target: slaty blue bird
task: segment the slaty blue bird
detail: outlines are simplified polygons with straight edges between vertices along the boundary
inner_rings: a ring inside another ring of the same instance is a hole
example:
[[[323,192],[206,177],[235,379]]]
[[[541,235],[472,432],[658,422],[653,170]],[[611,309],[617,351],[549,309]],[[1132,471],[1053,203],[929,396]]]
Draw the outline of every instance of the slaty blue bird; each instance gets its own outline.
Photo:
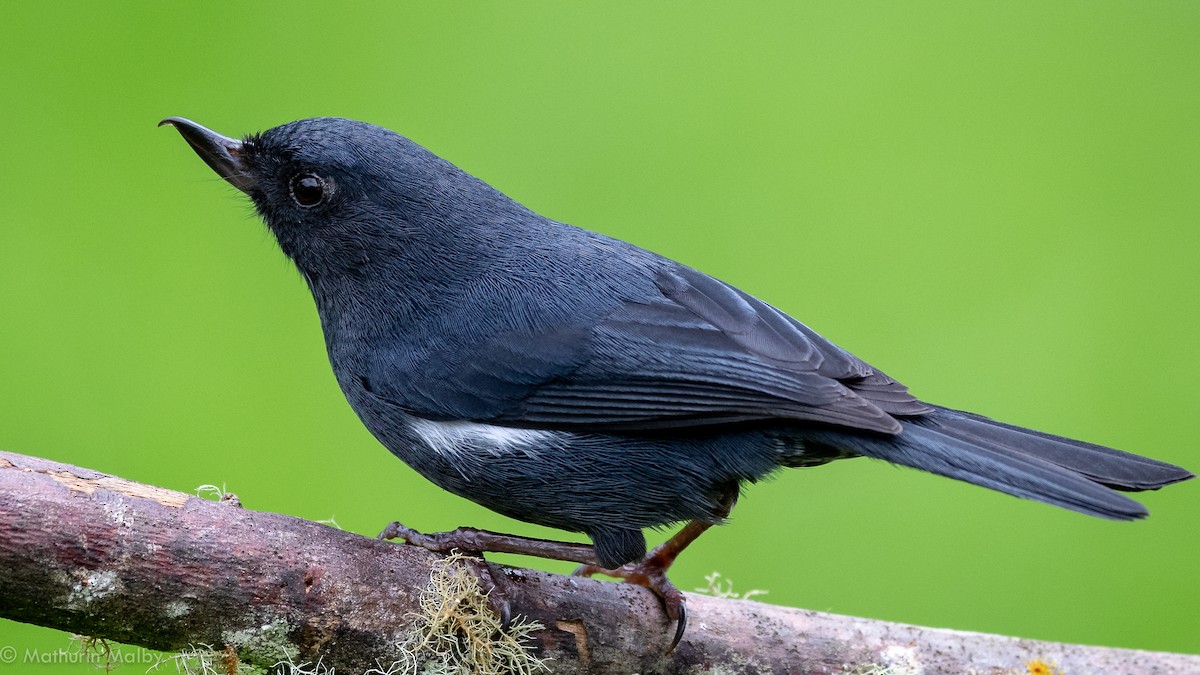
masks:
[[[394,523],[382,534],[438,550],[521,552],[583,562],[581,573],[605,572],[649,587],[662,598],[677,643],[686,624],[685,599],[665,575],[678,553],[711,525],[723,522],[742,487],[784,467],[808,467],[864,455],[1103,518],[1131,521],[1148,515],[1144,506],[1115,491],[1151,490],[1193,477],[1180,467],[1094,444],[1035,431],[920,401],[903,385],[767,303],[695,269],[622,241],[543,217],[403,136],[371,124],[330,117],[291,122],[238,141],[177,116],[168,120],[209,166],[249,198],[312,291],[336,381],[364,424],[391,452],[440,487],[518,520],[588,535],[593,546],[526,539],[471,529],[428,535]],[[643,530],[684,522],[681,531],[648,555]]]

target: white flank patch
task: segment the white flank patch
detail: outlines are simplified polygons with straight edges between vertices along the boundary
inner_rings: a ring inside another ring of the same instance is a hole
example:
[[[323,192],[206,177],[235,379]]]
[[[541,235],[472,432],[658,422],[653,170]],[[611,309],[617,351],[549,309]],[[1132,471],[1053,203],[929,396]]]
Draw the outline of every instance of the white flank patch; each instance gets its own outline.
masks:
[[[447,457],[460,456],[469,453],[482,451],[494,456],[512,453],[519,453],[529,456],[535,456],[540,448],[552,438],[553,433],[548,431],[515,428],[463,421],[441,422],[412,417],[411,427],[433,451]]]

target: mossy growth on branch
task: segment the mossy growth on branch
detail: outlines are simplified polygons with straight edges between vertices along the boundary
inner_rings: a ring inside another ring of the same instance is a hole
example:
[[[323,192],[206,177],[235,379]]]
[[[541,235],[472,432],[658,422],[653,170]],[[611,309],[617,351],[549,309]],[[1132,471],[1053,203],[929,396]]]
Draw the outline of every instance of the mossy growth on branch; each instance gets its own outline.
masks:
[[[550,670],[543,659],[536,658],[528,646],[533,633],[544,628],[541,624],[517,617],[503,630],[500,619],[488,604],[488,598],[472,570],[455,553],[438,562],[431,572],[429,583],[420,597],[414,632],[398,646],[400,658],[388,667],[370,671],[370,675],[398,675],[402,673],[419,673],[423,675],[532,675],[537,672]]]

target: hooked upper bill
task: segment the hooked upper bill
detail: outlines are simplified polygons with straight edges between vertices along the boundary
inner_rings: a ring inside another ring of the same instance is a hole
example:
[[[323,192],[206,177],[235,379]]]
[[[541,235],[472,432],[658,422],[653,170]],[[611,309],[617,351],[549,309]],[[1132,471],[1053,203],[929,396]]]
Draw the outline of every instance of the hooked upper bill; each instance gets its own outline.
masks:
[[[168,117],[160,122],[158,126],[170,125],[177,129],[192,148],[218,175],[243,192],[248,192],[255,184],[253,177],[246,169],[242,157],[243,141],[224,136],[188,119],[180,117]]]

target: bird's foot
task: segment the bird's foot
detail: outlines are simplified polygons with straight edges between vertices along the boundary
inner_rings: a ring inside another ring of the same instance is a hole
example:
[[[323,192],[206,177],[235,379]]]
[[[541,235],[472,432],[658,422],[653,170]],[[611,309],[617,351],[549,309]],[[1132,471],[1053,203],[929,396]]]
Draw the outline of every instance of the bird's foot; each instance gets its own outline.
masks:
[[[380,540],[402,538],[407,542],[437,553],[449,553],[457,550],[464,553],[482,553],[489,552],[517,554],[585,564],[596,563],[593,546],[583,544],[540,539],[499,533],[464,526],[449,532],[424,534],[393,521],[379,535]]]
[[[676,631],[667,652],[671,652],[679,644],[686,630],[687,620],[685,595],[668,580],[666,573],[681,552],[713,524],[706,521],[692,520],[674,535],[648,553],[641,561],[624,565],[616,569],[605,569],[595,564],[584,564],[573,573],[579,576],[590,576],[597,573],[624,579],[628,583],[632,583],[646,587],[660,597],[669,620],[676,622]],[[725,496],[722,509],[716,516],[722,518],[727,515],[736,499],[736,489]]]
[[[393,521],[376,537],[381,540],[404,539],[407,544],[418,546],[432,552],[445,555],[457,552],[463,556],[461,560],[474,574],[477,579],[490,607],[500,619],[502,630],[506,630],[511,622],[511,606],[504,588],[497,580],[497,576],[493,574],[489,564],[483,557],[483,552],[486,548],[477,536],[481,533],[492,534],[470,528],[459,528],[453,531],[429,534],[424,534],[403,525],[397,521]]]
[[[595,574],[601,574],[622,579],[626,582],[646,587],[659,597],[663,605],[667,618],[676,624],[675,634],[667,651],[669,654],[679,644],[685,632],[687,624],[687,617],[685,595],[666,577],[666,571],[674,561],[673,557],[663,556],[660,546],[638,562],[627,564],[615,569],[606,569],[594,564],[584,564],[572,573],[576,576],[591,576]]]
[[[588,545],[523,537],[464,527],[448,532],[424,534],[393,521],[379,535],[380,540],[402,538],[409,544],[419,546],[436,553],[448,554],[456,551],[480,559],[474,567],[485,590],[489,592],[489,602],[504,603],[492,607],[507,621],[509,610],[503,592],[482,556],[483,552],[500,552],[582,563],[574,574],[581,576],[605,574],[648,588],[661,599],[668,619],[677,625],[668,653],[678,645],[686,629],[687,618],[684,594],[668,580],[666,573],[680,552],[711,525],[705,522],[692,521],[679,532],[645,556],[640,562],[627,564],[617,569],[606,569],[598,565],[593,547]]]
[[[408,544],[417,546],[436,553],[448,554],[457,551],[466,555],[477,555],[488,549],[480,538],[481,534],[491,534],[477,529],[461,527],[453,531],[427,534],[415,530],[404,525],[397,521],[393,521],[376,537],[381,540],[402,539]]]

